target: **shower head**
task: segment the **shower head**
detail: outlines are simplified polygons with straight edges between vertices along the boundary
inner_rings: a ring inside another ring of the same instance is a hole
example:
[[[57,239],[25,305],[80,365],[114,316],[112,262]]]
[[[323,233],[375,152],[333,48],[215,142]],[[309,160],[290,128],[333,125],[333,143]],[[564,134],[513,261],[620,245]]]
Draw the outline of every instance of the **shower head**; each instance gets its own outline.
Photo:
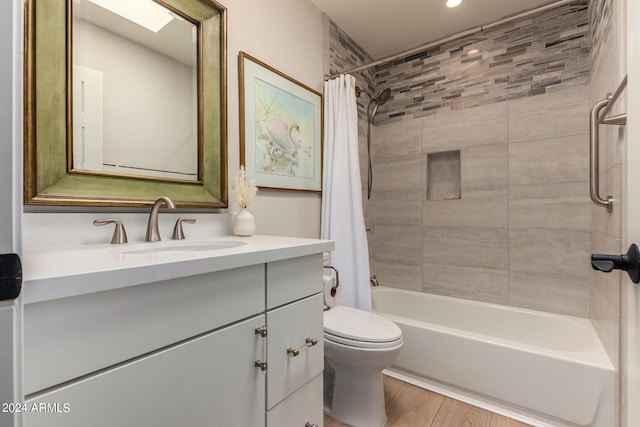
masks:
[[[376,104],[378,105],[382,105],[387,102],[390,99],[391,95],[391,91],[388,87],[384,89],[376,96]]]
[[[391,95],[391,90],[387,87],[380,92],[373,98],[371,100],[368,107],[369,115],[368,119],[370,124],[372,122],[375,115],[379,106],[384,104],[390,99]],[[373,105],[373,109],[371,111],[371,105]]]

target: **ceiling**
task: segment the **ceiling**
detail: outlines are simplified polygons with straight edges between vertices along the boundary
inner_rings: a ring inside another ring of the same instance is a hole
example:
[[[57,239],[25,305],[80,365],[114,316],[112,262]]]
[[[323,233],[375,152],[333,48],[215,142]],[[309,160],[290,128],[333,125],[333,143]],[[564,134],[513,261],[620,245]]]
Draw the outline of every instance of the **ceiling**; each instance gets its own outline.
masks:
[[[494,22],[504,17],[554,2],[553,0],[463,0],[461,5],[455,8],[447,8],[443,0],[309,0],[314,4],[363,48],[374,59],[378,59],[405,51],[467,29]]]

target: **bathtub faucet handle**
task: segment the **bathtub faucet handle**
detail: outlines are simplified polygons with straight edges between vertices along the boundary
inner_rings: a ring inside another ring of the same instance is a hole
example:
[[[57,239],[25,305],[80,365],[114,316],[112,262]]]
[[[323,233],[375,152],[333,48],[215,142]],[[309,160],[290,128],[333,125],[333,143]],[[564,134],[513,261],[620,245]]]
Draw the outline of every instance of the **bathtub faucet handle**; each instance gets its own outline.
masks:
[[[631,244],[626,254],[619,255],[591,254],[591,264],[593,269],[604,272],[610,272],[614,269],[618,269],[626,271],[633,283],[640,283],[640,250],[635,243]]]

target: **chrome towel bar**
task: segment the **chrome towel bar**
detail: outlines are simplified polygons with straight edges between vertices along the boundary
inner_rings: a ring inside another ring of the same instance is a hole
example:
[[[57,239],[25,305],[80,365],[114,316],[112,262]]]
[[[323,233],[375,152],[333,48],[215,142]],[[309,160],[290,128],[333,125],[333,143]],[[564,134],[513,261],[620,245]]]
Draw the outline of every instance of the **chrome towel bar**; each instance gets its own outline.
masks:
[[[599,127],[601,124],[608,125],[626,125],[626,113],[621,114],[611,117],[606,117],[626,86],[627,84],[627,77],[626,75],[612,96],[610,92],[605,99],[597,103],[592,109],[590,113],[590,196],[592,201],[597,205],[606,208],[607,212],[612,212],[613,200],[610,195],[606,199],[600,196],[599,187]]]

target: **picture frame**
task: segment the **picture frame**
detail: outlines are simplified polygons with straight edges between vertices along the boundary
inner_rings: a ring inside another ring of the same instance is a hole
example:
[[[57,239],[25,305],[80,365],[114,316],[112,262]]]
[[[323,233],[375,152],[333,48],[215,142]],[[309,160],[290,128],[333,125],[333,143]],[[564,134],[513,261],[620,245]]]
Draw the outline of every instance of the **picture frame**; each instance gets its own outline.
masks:
[[[323,118],[323,95],[318,92],[244,52],[239,52],[240,125],[240,163],[245,167],[247,179],[254,179],[257,186],[262,189],[315,192],[322,192]]]

